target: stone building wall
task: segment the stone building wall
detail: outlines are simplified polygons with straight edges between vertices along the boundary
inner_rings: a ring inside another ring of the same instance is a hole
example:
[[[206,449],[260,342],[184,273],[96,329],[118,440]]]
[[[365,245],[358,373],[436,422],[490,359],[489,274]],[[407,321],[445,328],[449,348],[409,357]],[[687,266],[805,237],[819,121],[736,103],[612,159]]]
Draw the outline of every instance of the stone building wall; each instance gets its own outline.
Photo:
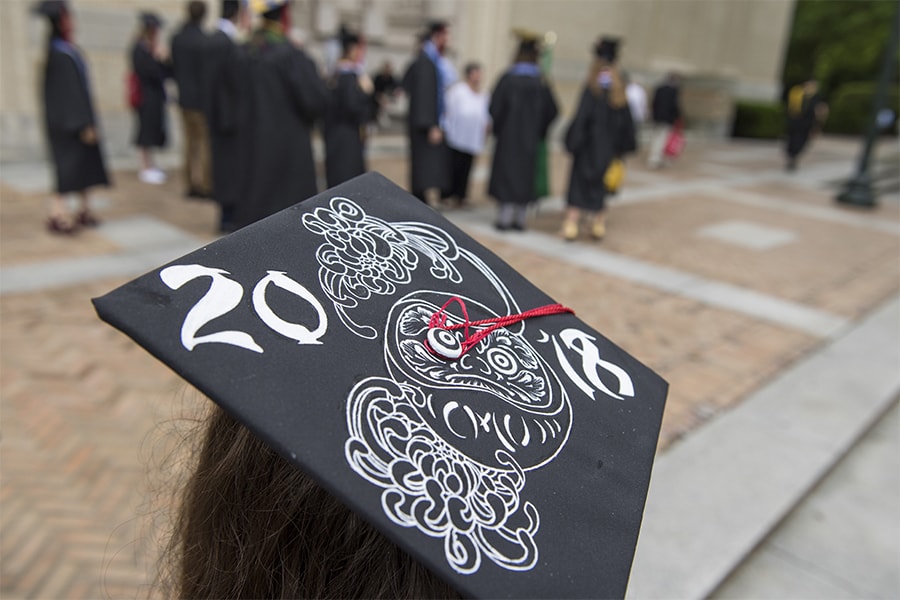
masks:
[[[292,10],[293,23],[309,50],[322,63],[325,41],[343,21],[365,33],[370,40],[368,66],[374,72],[383,61],[390,60],[400,74],[411,58],[416,36],[428,19],[441,18],[452,24],[451,58],[459,68],[472,59],[484,64],[489,85],[508,65],[516,45],[510,30],[516,27],[556,33],[553,78],[565,117],[571,112],[591,58],[590,47],[600,35],[622,36],[621,63],[649,92],[668,70],[678,70],[684,77],[684,106],[692,126],[720,135],[726,132],[734,97],[775,98],[795,0],[295,0]],[[184,19],[184,0],[70,0],[76,14],[76,39],[86,55],[91,75],[91,82],[106,135],[107,152],[114,155],[133,153],[130,144],[133,117],[126,107],[124,84],[128,67],[126,54],[137,29],[137,12],[150,7],[166,20],[163,36],[167,40]],[[43,156],[38,72],[45,52],[45,23],[28,13],[33,0],[0,0],[0,161],[31,160]],[[175,147],[180,143],[177,116],[173,111],[169,130]],[[218,16],[219,1],[210,0],[209,27]]]

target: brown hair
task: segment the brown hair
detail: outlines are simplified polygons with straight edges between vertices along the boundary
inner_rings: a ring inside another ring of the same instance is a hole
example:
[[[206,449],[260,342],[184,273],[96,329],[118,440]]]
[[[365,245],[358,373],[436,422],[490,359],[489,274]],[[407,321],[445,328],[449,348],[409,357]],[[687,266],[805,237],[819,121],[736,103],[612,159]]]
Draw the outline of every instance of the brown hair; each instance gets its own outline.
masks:
[[[170,581],[164,583],[168,595],[184,598],[389,598],[459,598],[458,594],[313,481],[310,477],[281,457],[220,408],[214,406],[204,426],[205,432],[195,456],[196,464],[185,487],[168,552]]]
[[[589,70],[587,84],[592,93],[597,96],[608,92],[608,104],[614,108],[621,108],[627,105],[627,98],[625,92],[625,86],[618,69],[615,65],[604,58],[595,58]],[[598,80],[600,72],[607,68],[611,75],[611,83],[607,91],[601,87]]]

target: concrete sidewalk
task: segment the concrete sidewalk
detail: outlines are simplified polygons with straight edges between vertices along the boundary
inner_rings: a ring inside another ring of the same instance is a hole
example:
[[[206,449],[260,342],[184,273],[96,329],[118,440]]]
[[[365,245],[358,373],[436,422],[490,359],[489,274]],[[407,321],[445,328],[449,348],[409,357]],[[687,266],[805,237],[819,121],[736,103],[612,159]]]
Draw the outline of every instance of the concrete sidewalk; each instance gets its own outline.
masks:
[[[900,385],[900,196],[886,193],[875,210],[854,210],[833,203],[835,181],[852,173],[858,142],[819,138],[796,174],[783,173],[779,149],[772,143],[691,140],[685,155],[670,170],[647,171],[636,158],[629,161],[625,192],[611,203],[607,239],[566,243],[557,237],[569,160],[562,152],[552,154],[553,197],[540,203],[525,234],[499,233],[492,228],[494,207],[484,194],[487,159],[478,161],[470,208],[444,214],[601,332],[664,376],[671,384],[655,468],[629,590],[631,598],[900,597],[897,399]],[[152,586],[165,529],[166,491],[177,471],[170,463],[184,420],[200,403],[177,377],[95,317],[89,299],[215,238],[215,206],[182,198],[179,176],[158,187],[139,184],[127,156],[116,164],[115,188],[98,192],[96,205],[106,223],[71,240],[50,236],[41,229],[49,176],[43,164],[0,165],[0,403],[4,430],[0,445],[0,594],[5,598],[78,598],[155,596]],[[383,138],[373,148],[369,165],[402,185],[407,177],[401,138]]]

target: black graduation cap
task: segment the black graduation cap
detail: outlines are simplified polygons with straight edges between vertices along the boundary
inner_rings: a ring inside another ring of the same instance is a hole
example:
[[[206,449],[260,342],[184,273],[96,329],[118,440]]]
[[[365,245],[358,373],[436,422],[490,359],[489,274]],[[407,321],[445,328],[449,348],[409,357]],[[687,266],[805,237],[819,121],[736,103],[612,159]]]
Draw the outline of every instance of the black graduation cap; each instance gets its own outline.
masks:
[[[286,5],[289,0],[247,0],[249,8],[253,14],[262,15],[276,9]]]
[[[133,338],[424,565],[468,597],[624,597],[641,520],[668,384],[441,216],[379,174],[369,173],[279,212],[132,281],[93,302],[100,317]]]
[[[32,13],[48,18],[51,21],[56,21],[60,19],[62,15],[68,12],[68,6],[65,0],[43,0],[33,5]]]
[[[340,40],[343,52],[346,52],[351,46],[358,45],[361,41],[360,35],[347,29],[342,30]]]
[[[141,12],[139,15],[139,20],[144,28],[160,28],[163,24],[163,20],[156,13],[150,12]]]
[[[619,38],[605,36],[594,46],[595,55],[606,60],[610,63],[614,63],[617,57],[618,49],[621,39]]]
[[[434,35],[434,34],[442,32],[446,30],[448,26],[445,21],[436,20],[429,22],[427,31],[429,35]]]
[[[517,53],[521,55],[524,53],[532,55],[536,57],[539,55],[542,43],[543,36],[539,33],[525,28],[513,28],[512,33],[519,42]]]

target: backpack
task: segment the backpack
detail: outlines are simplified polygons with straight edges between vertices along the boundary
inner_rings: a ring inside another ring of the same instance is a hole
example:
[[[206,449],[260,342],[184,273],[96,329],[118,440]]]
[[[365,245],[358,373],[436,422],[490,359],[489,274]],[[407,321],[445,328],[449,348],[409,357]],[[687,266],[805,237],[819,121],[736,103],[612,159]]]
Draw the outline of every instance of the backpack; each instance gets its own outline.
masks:
[[[126,85],[127,103],[129,107],[136,110],[140,108],[143,102],[140,80],[135,72],[132,71],[128,73],[126,80]]]

